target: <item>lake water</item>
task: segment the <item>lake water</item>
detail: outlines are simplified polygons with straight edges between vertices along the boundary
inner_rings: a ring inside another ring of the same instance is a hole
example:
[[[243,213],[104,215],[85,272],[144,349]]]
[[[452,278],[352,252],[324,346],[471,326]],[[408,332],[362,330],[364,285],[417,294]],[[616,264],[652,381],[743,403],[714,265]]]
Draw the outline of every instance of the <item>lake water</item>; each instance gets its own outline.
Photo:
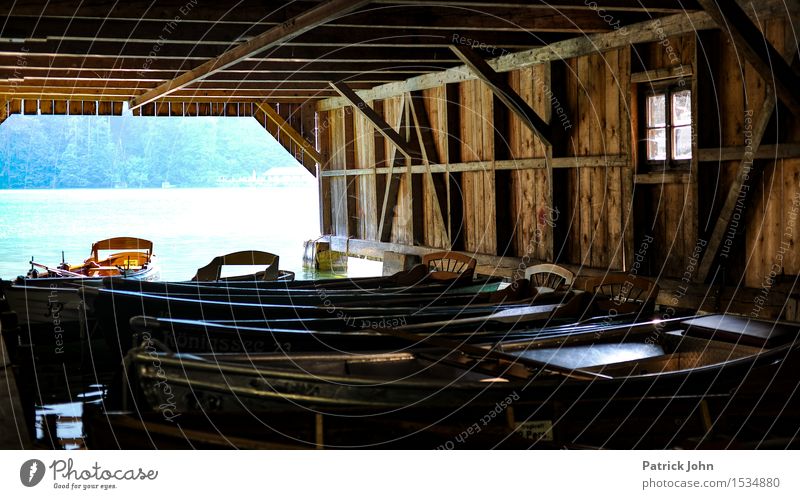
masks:
[[[32,255],[39,264],[54,265],[60,262],[62,249],[69,263],[80,263],[89,256],[92,242],[114,236],[133,236],[151,240],[161,269],[161,280],[186,280],[215,256],[248,249],[267,251],[280,255],[280,268],[296,272],[298,278],[314,278],[315,274],[302,268],[303,242],[319,236],[317,185],[312,180],[307,187],[224,188],[190,189],[4,190],[0,190],[0,278],[11,279],[27,272]],[[36,407],[34,438],[45,439],[45,421],[51,417],[57,447],[83,448],[82,402],[99,403],[106,386],[98,383],[96,365],[59,365],[35,367],[43,404]],[[350,258],[347,273],[352,276],[380,275],[381,263]],[[24,385],[31,389],[31,379],[23,379]]]
[[[32,255],[39,264],[58,265],[63,250],[68,263],[76,264],[88,257],[92,242],[116,236],[133,236],[151,240],[160,266],[162,280],[187,280],[193,276],[197,268],[206,264],[215,256],[241,250],[261,250],[280,255],[280,268],[297,272],[297,278],[313,277],[302,270],[303,241],[319,237],[318,200],[315,181],[298,187],[131,189],[19,190],[0,190],[0,278],[11,279],[26,272]],[[380,266],[365,270],[355,261],[350,270],[351,275],[380,272]]]

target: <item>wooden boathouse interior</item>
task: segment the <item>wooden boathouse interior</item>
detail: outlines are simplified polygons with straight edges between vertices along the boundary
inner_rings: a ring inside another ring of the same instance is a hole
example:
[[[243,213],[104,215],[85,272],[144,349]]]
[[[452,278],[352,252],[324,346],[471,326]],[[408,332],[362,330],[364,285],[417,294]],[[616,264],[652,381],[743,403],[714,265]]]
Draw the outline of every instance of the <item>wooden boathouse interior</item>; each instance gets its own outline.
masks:
[[[320,229],[332,249],[352,255],[399,261],[448,248],[476,256],[480,272],[510,277],[534,263],[556,262],[585,277],[621,271],[658,280],[662,310],[685,308],[737,312],[761,317],[800,320],[796,283],[800,269],[800,119],[800,74],[797,63],[800,1],[635,0],[526,2],[380,0],[202,2],[197,0],[44,2],[30,1],[3,3],[0,39],[0,123],[13,114],[54,115],[253,116],[319,181]]]

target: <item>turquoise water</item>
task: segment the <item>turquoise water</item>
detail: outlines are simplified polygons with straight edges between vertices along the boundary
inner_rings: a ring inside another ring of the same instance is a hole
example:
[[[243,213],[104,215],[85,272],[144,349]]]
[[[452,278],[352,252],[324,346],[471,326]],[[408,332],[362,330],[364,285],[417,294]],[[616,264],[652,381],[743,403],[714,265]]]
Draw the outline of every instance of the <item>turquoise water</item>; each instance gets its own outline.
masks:
[[[161,280],[186,280],[215,256],[248,249],[262,250],[280,255],[280,268],[296,272],[298,278],[315,278],[315,274],[302,268],[303,241],[319,237],[318,198],[315,181],[309,177],[308,186],[249,188],[98,189],[77,190],[0,190],[0,278],[10,279],[25,273],[32,255],[39,264],[54,265],[60,262],[62,249],[69,263],[78,263],[88,257],[92,242],[114,236],[133,236],[152,240],[161,271]],[[96,372],[91,376],[84,375],[81,366],[57,366],[49,367],[53,372],[41,385],[44,406],[36,406],[35,438],[44,439],[45,416],[53,417],[56,447],[83,448],[82,402],[98,403],[105,387],[97,384]],[[347,273],[352,276],[380,275],[381,263],[350,258]]]
[[[318,200],[315,181],[310,177],[307,185],[288,187],[236,188],[14,190],[0,190],[0,278],[9,279],[26,273],[32,255],[39,264],[54,265],[60,262],[62,249],[69,263],[79,263],[89,256],[91,245],[94,241],[117,236],[132,236],[152,240],[163,280],[183,280],[191,278],[198,267],[205,265],[215,256],[242,250],[260,250],[279,254],[281,268],[297,272],[298,278],[311,277],[302,271],[303,241],[319,237]]]

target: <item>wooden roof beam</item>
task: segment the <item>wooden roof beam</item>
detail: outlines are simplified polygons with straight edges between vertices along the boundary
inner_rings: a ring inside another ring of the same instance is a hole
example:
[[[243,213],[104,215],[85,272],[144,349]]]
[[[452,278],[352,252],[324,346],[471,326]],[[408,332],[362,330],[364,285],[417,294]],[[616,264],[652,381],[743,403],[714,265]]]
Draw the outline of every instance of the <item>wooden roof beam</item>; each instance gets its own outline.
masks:
[[[355,109],[362,115],[388,140],[405,156],[412,161],[421,161],[422,155],[419,146],[412,141],[409,141],[404,138],[396,131],[365,102],[344,82],[330,82],[331,86]]]
[[[727,33],[736,48],[755,69],[768,85],[774,85],[777,97],[786,105],[795,116],[800,116],[800,74],[794,70],[774,47],[747,14],[737,3],[732,1],[698,0],[701,6],[716,23],[721,30]]]
[[[546,2],[516,1],[459,0],[445,1],[438,0],[436,5],[455,7],[463,7],[475,9],[488,9],[500,7],[535,10],[550,9],[568,9],[573,8],[577,9],[590,10],[589,2],[582,0],[553,0]],[[699,8],[696,0],[683,0],[679,2],[664,0],[606,0],[600,3],[601,7],[608,11],[634,11],[652,13],[668,13],[683,12],[687,10],[695,10]],[[418,5],[427,3],[427,0],[374,0],[375,4],[389,4]]]
[[[687,13],[677,14],[627,26],[625,31],[621,30],[569,39],[546,46],[500,56],[486,62],[497,72],[505,72],[551,61],[576,57],[623,47],[631,44],[657,41],[662,38],[716,27],[709,15],[703,11]],[[382,99],[415,90],[422,90],[450,83],[455,83],[475,79],[476,75],[466,66],[462,65],[441,72],[428,74],[393,83],[382,85],[360,93],[361,97],[367,100]],[[329,99],[318,104],[318,110],[330,110],[347,104],[341,99]]]
[[[89,78],[64,78],[55,76],[51,78],[0,79],[0,87],[7,86],[34,88],[83,88],[114,89],[123,88],[135,90],[140,93],[165,80],[163,79]],[[331,90],[324,75],[310,75],[312,78],[288,78],[260,79],[250,78],[241,80],[231,79],[211,79],[193,83],[191,86],[187,86],[182,90],[202,89],[255,90],[284,89],[315,89],[330,92]],[[337,81],[347,81],[351,88],[366,89],[370,88],[374,85],[373,81],[384,82],[391,80],[386,79],[350,80],[351,75],[334,75],[329,76],[337,77]]]
[[[573,34],[611,31],[610,25],[594,12],[573,10],[548,12],[511,9],[492,10],[487,15],[450,8],[384,8],[348,16],[345,23],[332,22],[299,36],[290,43],[331,42],[346,43],[355,39],[362,41],[385,38],[400,39],[410,37],[448,37],[449,33],[469,34],[485,43],[496,45],[503,44],[513,45],[530,41],[534,35]],[[14,16],[6,19],[2,34],[5,39],[58,40],[84,39],[89,33],[95,41],[125,41],[133,43],[155,43],[165,36],[164,22],[56,18],[44,19]],[[279,26],[279,22],[246,24],[183,24],[169,33],[168,43],[217,44],[229,44],[246,41],[264,30]],[[625,14],[620,22],[628,23],[643,20],[644,14]]]
[[[129,107],[133,109],[167,95],[192,83],[222,70],[292,38],[328,21],[339,17],[370,2],[367,0],[329,0],[290,20],[265,32],[184,74],[155,88],[130,101]]]
[[[460,45],[452,45],[451,49],[477,77],[490,87],[494,95],[515,114],[548,146],[552,146],[552,133],[551,128],[511,86],[506,77],[498,73],[480,56],[468,46]]]
[[[187,0],[127,0],[123,2],[104,2],[94,0],[79,2],[58,1],[44,2],[29,1],[5,2],[0,5],[0,16],[30,16],[38,18],[66,17],[72,19],[97,19],[163,22],[172,21],[182,7],[187,4]],[[275,6],[277,2],[265,2],[261,0],[238,0],[233,10],[227,2],[200,2],[183,15],[183,23],[226,23],[283,22],[315,5],[318,1],[303,1],[287,2],[283,5]],[[547,2],[524,0],[511,1],[473,0],[448,1],[412,0],[376,0],[375,4],[394,5],[402,8],[427,7],[433,2],[438,7],[452,8],[457,7],[476,9],[509,9],[532,10],[572,9],[591,10],[585,0],[552,0]],[[698,9],[696,0],[604,0],[599,5],[610,11],[625,11],[651,13],[672,13]],[[273,8],[265,15],[265,6]]]
[[[302,101],[323,99],[335,95],[334,91],[308,90],[248,90],[244,91],[226,90],[209,90],[199,89],[173,93],[168,96],[185,101],[207,98],[223,101],[235,101],[246,99],[271,102],[283,99],[292,99]],[[0,92],[13,93],[15,99],[32,98],[36,99],[49,97],[58,99],[71,98],[82,100],[98,100],[102,97],[120,100],[130,100],[135,94],[131,89],[124,89],[40,88],[28,88],[0,87]]]
[[[128,71],[140,74],[171,71],[175,77],[188,68],[197,59],[191,58],[185,59],[167,58],[150,61],[144,56],[94,57],[68,55],[64,54],[52,56],[29,53],[25,55],[26,67],[19,67],[18,60],[20,54],[11,55],[0,55],[0,69],[25,71],[29,70],[58,70],[91,71],[101,75],[105,72]],[[302,73],[313,72],[319,73],[330,72],[374,73],[379,72],[425,72],[436,71],[459,63],[458,59],[448,50],[448,60],[419,61],[402,58],[377,61],[335,60],[335,68],[329,60],[324,58],[307,60],[285,60],[277,58],[251,58],[230,67],[218,74],[226,74],[277,71]],[[338,55],[339,51],[333,54]],[[150,66],[145,65],[150,62]]]
[[[266,50],[261,54],[247,58],[246,62],[326,63],[353,62],[383,62],[439,64],[445,67],[458,62],[447,47],[436,48],[380,47],[360,46],[340,47],[287,46],[279,45]],[[123,58],[138,58],[146,61],[153,49],[153,43],[102,42],[88,40],[58,42],[54,41],[39,42],[23,45],[0,40],[0,56],[50,57],[59,61],[63,58],[70,58],[78,61],[97,58],[108,60]],[[153,61],[154,67],[159,61],[170,60],[185,64],[184,69],[219,56],[225,47],[218,45],[165,44],[159,49],[157,61]],[[146,65],[142,63],[141,68],[146,69]]]

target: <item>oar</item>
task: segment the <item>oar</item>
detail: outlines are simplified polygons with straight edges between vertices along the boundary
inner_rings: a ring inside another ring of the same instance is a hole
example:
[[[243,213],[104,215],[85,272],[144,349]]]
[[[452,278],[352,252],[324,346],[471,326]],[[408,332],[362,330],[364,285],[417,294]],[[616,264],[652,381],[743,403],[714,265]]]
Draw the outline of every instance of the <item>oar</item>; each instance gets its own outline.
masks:
[[[31,266],[35,266],[43,268],[49,272],[52,272],[62,276],[75,277],[85,277],[84,275],[66,270],[62,269],[54,269],[42,264],[37,263],[32,260],[30,262]]]

